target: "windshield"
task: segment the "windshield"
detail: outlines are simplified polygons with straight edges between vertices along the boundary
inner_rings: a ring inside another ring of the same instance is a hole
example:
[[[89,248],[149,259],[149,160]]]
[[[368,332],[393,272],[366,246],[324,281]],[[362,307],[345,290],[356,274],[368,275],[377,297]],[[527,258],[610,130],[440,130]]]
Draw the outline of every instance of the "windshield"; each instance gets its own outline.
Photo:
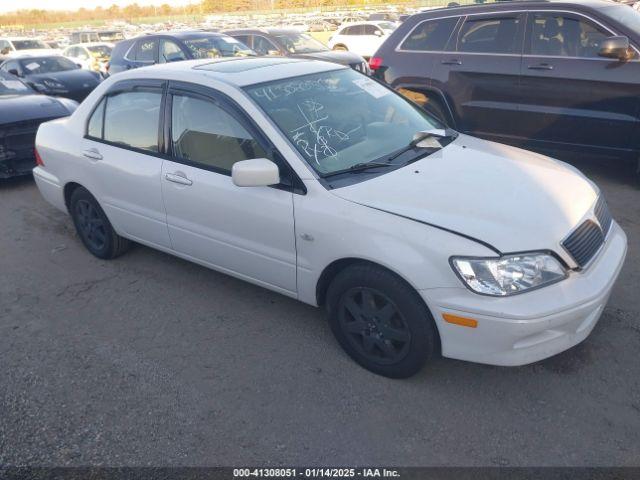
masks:
[[[286,34],[277,34],[273,36],[278,39],[278,40],[290,53],[297,54],[301,54],[318,52],[328,50],[323,44],[308,35],[300,33],[288,33]]]
[[[390,31],[395,29],[396,27],[396,25],[394,23],[390,22],[378,22],[377,25],[384,30],[386,30]]]
[[[114,31],[112,32],[99,32],[98,35],[100,41],[109,42],[110,42],[114,43],[119,41],[124,40],[124,35],[119,31]]]
[[[244,44],[237,40],[231,37],[212,37],[208,36],[200,38],[191,38],[183,40],[184,43],[191,52],[194,58],[210,58],[223,57],[242,56],[255,55],[255,53]]]
[[[333,71],[276,81],[248,87],[247,92],[274,122],[310,165],[322,176],[347,169],[358,164],[379,160],[407,147],[417,132],[442,127],[439,122],[398,94],[369,78],[350,69],[342,69]]]
[[[12,42],[16,50],[44,49],[49,49],[50,47],[42,41],[35,39],[30,39],[28,40],[13,40]]]
[[[20,95],[33,93],[31,89],[25,84],[23,82],[12,75],[7,74],[3,72],[0,72],[0,95]]]
[[[91,46],[86,48],[90,51],[89,52],[94,56],[101,57],[109,57],[111,54],[112,48],[107,46]]]
[[[71,61],[66,58],[57,56],[55,57],[29,58],[21,60],[21,65],[27,74],[42,74],[59,72],[77,69],[78,67]]]
[[[624,5],[615,5],[603,8],[602,7],[601,12],[616,22],[620,23],[633,32],[640,32],[640,12],[634,9]]]

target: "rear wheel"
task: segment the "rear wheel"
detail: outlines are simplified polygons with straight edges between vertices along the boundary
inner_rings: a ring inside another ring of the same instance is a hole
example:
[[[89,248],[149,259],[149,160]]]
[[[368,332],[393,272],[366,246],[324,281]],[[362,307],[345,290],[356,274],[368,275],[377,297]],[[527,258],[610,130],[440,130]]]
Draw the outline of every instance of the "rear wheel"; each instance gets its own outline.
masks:
[[[112,259],[124,253],[130,247],[130,242],[116,233],[96,199],[84,187],[79,187],[72,193],[69,204],[69,209],[77,232],[85,247],[95,256],[102,259]]]
[[[391,272],[376,266],[365,264],[351,266],[338,274],[329,287],[327,294],[327,303],[332,331],[343,348],[355,361],[365,368],[375,373],[392,378],[406,378],[418,372],[436,350],[438,336],[434,322],[428,309],[416,291]]]
[[[333,47],[333,50],[338,51],[348,51],[348,49],[345,45],[341,44],[338,44]]]

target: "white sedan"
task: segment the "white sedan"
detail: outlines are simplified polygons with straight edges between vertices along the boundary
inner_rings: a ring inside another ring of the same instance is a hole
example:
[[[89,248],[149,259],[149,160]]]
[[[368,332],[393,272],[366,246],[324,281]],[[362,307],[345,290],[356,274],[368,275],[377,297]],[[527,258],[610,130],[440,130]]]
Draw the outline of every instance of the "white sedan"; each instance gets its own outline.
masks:
[[[324,62],[276,58],[181,61],[112,76],[95,89],[70,118],[43,123],[36,139],[38,164],[33,173],[42,195],[56,207],[70,214],[85,248],[101,259],[111,259],[125,252],[133,240],[325,309],[338,342],[355,361],[375,373],[392,377],[409,377],[434,355],[498,365],[522,365],[554,355],[586,339],[600,317],[627,253],[626,236],[611,216],[599,189],[570,165],[536,154],[460,134],[446,128],[402,96],[349,68]]]
[[[395,23],[386,21],[364,21],[344,24],[339,27],[335,34],[331,36],[327,43],[328,47],[334,50],[352,51],[366,58],[372,57],[382,44],[391,34],[396,27]]]
[[[84,69],[100,72],[103,76],[107,74],[107,68],[114,45],[114,44],[102,42],[93,42],[95,43],[78,44],[69,46],[65,48],[62,54],[73,61]]]

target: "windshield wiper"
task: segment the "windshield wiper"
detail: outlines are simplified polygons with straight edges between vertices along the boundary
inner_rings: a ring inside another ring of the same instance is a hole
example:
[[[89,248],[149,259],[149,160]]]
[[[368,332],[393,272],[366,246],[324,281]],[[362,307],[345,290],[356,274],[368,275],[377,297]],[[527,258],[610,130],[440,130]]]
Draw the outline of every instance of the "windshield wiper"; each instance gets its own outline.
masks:
[[[418,132],[414,135],[413,139],[407,146],[387,157],[386,161],[391,162],[403,154],[416,148],[437,148],[432,146],[421,146],[420,143],[428,138],[448,138],[456,136],[457,134],[450,131],[448,132],[445,130],[436,129],[432,130],[427,130]]]
[[[394,166],[387,162],[384,163],[380,162],[360,162],[362,163],[357,163],[347,168],[324,174],[321,175],[322,178],[325,178],[341,174],[348,173],[358,172],[366,170],[373,168],[382,167],[389,167]]]

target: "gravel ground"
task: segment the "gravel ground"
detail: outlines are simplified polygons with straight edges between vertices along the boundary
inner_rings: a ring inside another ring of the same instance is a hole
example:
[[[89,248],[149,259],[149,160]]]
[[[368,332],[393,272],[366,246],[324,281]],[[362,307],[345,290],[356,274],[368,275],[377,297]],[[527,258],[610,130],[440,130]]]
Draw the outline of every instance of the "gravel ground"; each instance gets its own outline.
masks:
[[[551,359],[521,368],[501,368],[440,359],[409,380],[398,381],[375,376],[357,366],[340,350],[319,310],[232,278],[141,246],[115,261],[104,262],[88,255],[75,235],[69,218],[44,202],[30,178],[0,183],[0,465],[383,465],[640,466],[640,288],[640,191],[625,173],[598,165],[579,165],[603,188],[615,217],[629,235],[628,259],[600,322],[586,342]]]

